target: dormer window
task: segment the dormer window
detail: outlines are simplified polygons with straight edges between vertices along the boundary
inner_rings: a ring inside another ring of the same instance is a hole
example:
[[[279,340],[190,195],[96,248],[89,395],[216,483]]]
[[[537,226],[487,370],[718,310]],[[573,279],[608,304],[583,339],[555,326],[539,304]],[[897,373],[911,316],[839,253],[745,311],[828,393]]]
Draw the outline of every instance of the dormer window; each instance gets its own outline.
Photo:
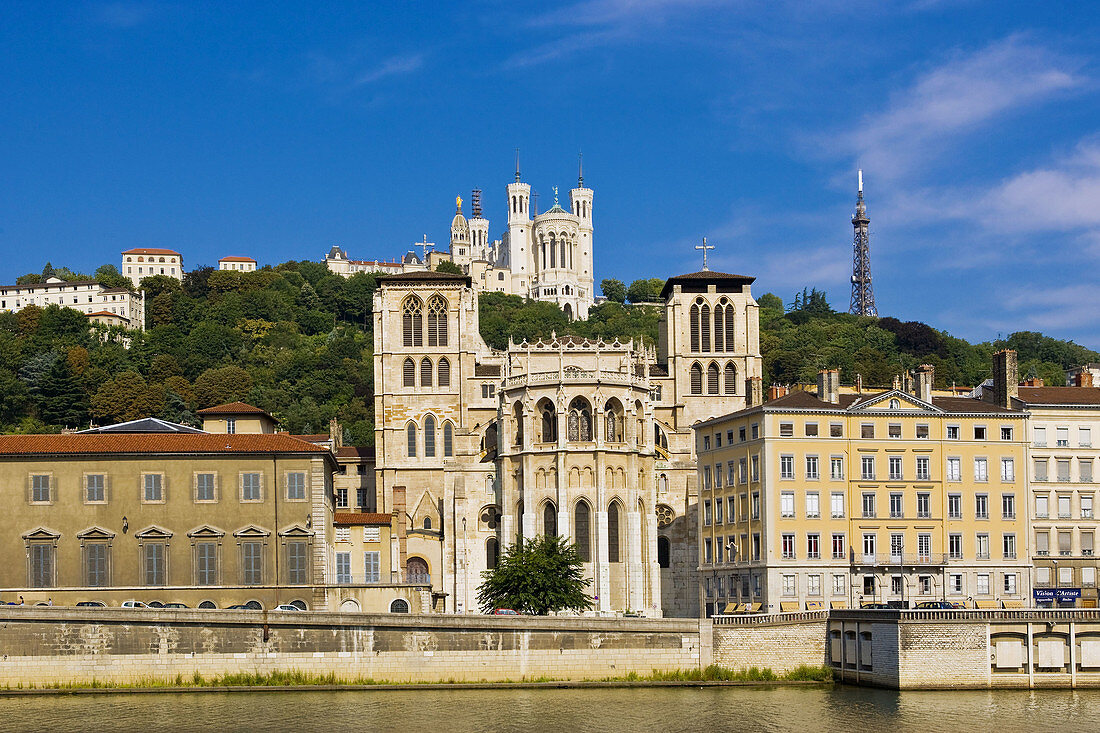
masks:
[[[894,410],[900,409],[900,401],[897,399],[891,399],[889,402],[889,409]]]

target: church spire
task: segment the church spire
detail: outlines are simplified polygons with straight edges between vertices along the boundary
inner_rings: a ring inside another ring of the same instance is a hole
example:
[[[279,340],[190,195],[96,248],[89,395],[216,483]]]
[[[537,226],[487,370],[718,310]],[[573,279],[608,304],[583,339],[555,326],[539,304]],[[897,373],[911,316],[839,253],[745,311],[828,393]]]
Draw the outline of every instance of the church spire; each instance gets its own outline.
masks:
[[[578,155],[579,162],[578,163],[578,188],[584,188],[583,167],[583,154],[581,151]]]
[[[515,150],[515,182],[518,183],[521,181],[520,167],[519,158],[519,150],[518,146]]]

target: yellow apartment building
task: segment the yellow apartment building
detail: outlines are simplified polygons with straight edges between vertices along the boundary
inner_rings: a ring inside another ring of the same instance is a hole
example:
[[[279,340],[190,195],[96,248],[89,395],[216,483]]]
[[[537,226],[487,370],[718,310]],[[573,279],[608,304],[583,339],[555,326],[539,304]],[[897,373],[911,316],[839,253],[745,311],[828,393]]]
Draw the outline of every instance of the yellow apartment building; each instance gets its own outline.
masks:
[[[800,391],[696,425],[700,495],[700,590],[702,605],[709,612],[743,610],[772,612],[860,606],[871,602],[906,608],[923,601],[946,600],[979,607],[1022,606],[1030,597],[1026,479],[1026,412],[975,398],[932,396],[932,367],[920,367],[911,391],[895,389],[872,394],[840,394],[837,371],[822,371],[816,394]]]

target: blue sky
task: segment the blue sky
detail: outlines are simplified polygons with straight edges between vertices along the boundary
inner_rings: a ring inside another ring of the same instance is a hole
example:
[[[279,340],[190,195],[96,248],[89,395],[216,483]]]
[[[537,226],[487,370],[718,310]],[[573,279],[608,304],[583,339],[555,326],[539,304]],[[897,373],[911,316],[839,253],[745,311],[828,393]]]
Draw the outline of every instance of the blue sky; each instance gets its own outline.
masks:
[[[872,266],[879,314],[919,320],[976,341],[1028,328],[1100,348],[1100,308],[1096,308],[1100,249],[1100,13],[1094,3],[981,2],[616,0],[557,4],[483,1],[464,3],[203,3],[199,2],[3,3],[0,12],[0,282],[40,268],[45,261],[89,271],[133,246],[163,246],[183,251],[187,267],[213,263],[224,254],[249,254],[265,263],[320,258],[335,243],[355,258],[394,258],[423,236],[445,243],[455,197],[480,186],[494,239],[504,224],[504,187],[512,178],[514,148],[520,148],[523,177],[539,192],[541,208],[575,184],[577,152],[584,151],[586,183],[594,189],[596,278],[662,277],[700,269],[694,246],[705,235],[715,246],[712,268],[758,276],[755,292],[775,291],[787,301],[804,286],[826,289],[835,308],[848,306],[856,168],[863,167],[872,234]]]

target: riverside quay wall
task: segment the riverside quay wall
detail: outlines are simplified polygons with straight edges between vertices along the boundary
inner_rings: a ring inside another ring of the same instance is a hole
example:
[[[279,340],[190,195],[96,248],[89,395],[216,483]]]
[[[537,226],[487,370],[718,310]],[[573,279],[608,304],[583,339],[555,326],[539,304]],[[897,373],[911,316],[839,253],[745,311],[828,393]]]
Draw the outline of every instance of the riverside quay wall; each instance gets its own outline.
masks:
[[[352,680],[359,678],[387,682],[490,681],[544,678],[568,680],[595,679],[661,670],[694,669],[711,663],[710,621],[665,619],[524,617],[264,612],[209,610],[157,610],[0,606],[0,686],[107,683],[129,684],[191,677],[197,672],[207,679],[227,673],[297,671]]]

